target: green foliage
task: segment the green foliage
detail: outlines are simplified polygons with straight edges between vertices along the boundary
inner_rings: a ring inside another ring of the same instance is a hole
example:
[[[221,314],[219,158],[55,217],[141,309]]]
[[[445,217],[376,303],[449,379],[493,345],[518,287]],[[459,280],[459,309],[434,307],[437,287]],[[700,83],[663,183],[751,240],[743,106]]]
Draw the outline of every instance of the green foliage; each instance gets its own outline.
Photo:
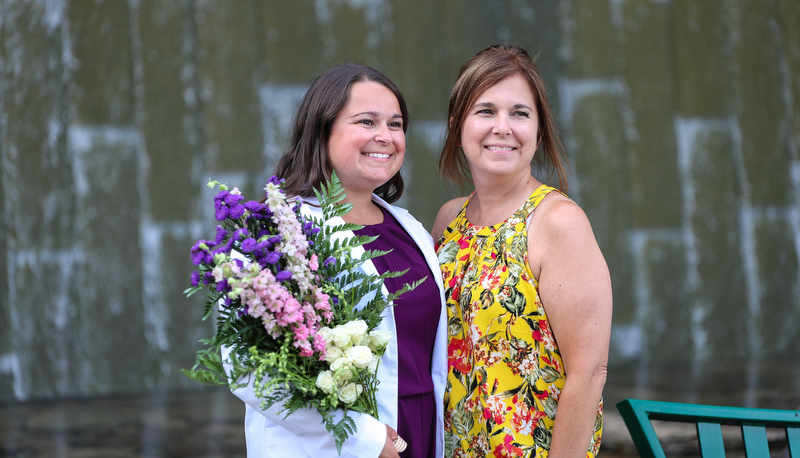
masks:
[[[225,297],[209,285],[203,320],[216,316],[216,332],[212,338],[200,340],[205,347],[197,352],[196,362],[191,369],[181,371],[191,379],[205,384],[238,388],[241,377],[251,373],[254,377],[254,392],[261,400],[263,410],[280,405],[280,412],[287,416],[302,408],[313,408],[319,411],[326,429],[332,433],[339,453],[344,440],[355,431],[356,426],[348,411],[362,412],[377,417],[377,374],[363,375],[357,382],[365,389],[354,403],[346,405],[333,393],[328,395],[316,386],[316,376],[329,368],[327,363],[314,357],[300,357],[291,333],[285,332],[276,338],[269,334],[259,319],[240,313],[243,308],[237,297],[228,307],[219,305]],[[345,236],[346,232],[361,229],[359,225],[347,223],[341,218],[351,210],[352,205],[344,202],[345,192],[336,174],[316,193],[323,213],[323,218],[311,218],[310,222],[320,230],[310,238],[313,253],[319,258],[318,276],[323,290],[330,298],[333,320],[326,325],[331,327],[356,320],[363,320],[370,331],[380,324],[382,311],[396,298],[419,285],[424,279],[404,287],[395,293],[384,296],[382,290],[385,279],[400,276],[406,272],[388,272],[378,275],[367,275],[360,269],[365,262],[386,252],[362,249],[365,244],[373,241],[375,237]],[[201,276],[211,272],[215,266],[201,265],[197,269]],[[183,292],[188,296],[197,293],[202,287],[189,287]],[[246,224],[246,215],[233,223],[234,228]],[[227,359],[223,361],[222,350],[229,350]],[[341,416],[333,415],[336,410],[343,412]]]

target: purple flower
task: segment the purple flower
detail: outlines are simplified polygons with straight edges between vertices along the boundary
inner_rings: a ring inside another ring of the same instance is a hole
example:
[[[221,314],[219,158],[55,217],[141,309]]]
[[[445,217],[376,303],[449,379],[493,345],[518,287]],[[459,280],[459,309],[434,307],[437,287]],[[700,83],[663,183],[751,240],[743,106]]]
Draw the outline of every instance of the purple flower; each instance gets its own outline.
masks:
[[[245,228],[239,228],[234,232],[233,237],[237,241],[242,239],[243,238],[248,235],[248,230]]]
[[[215,279],[212,273],[210,272],[206,272],[203,276],[203,283],[206,284],[211,284],[215,282]]]
[[[216,195],[214,199],[215,203],[215,208],[220,208],[224,203],[225,198],[230,194],[230,192],[226,190],[222,190],[224,191],[221,191]]]
[[[208,251],[208,244],[213,242],[203,240],[199,240],[191,249],[191,259],[194,265],[199,265],[202,263],[210,263],[213,261],[213,257]]]
[[[214,199],[215,207],[215,218],[219,221],[223,221],[228,218],[239,219],[244,213],[245,209],[239,202],[244,198],[239,194],[233,194],[226,190],[217,194]]]
[[[215,211],[215,217],[217,221],[223,221],[227,218],[229,214],[229,210],[228,207],[226,207],[222,206]]]
[[[227,280],[223,278],[216,286],[216,290],[219,292],[223,292],[224,291],[228,288],[228,284]]]
[[[324,260],[323,265],[323,267],[327,268],[328,267],[331,265],[336,263],[337,261],[337,259],[336,258],[331,256]]]
[[[193,271],[191,275],[191,285],[194,286],[198,286],[200,282],[200,275],[197,271]]]
[[[220,244],[224,242],[225,238],[228,234],[227,230],[221,226],[219,225],[217,226],[216,227],[216,231],[215,244],[219,245]]]
[[[262,210],[265,206],[260,203],[256,201],[249,201],[244,204],[243,203],[244,208],[252,213],[258,213],[262,211]]]
[[[229,217],[233,219],[238,219],[242,217],[245,211],[245,208],[241,205],[237,205],[230,207],[229,212]]]
[[[229,206],[231,207],[237,205],[243,198],[244,197],[239,194],[233,194],[227,193],[229,194],[224,197],[224,203]]]
[[[282,179],[276,176],[272,176],[269,180],[268,183],[270,183],[277,186],[282,184],[284,181],[284,179]]]
[[[284,270],[279,272],[278,272],[276,276],[275,277],[277,281],[282,282],[289,280],[292,276],[291,272]]]
[[[273,251],[269,251],[265,257],[266,262],[269,264],[274,264],[280,260],[281,254],[277,252]]]
[[[242,242],[241,247],[243,251],[248,252],[253,252],[258,244],[254,238],[247,238]]]

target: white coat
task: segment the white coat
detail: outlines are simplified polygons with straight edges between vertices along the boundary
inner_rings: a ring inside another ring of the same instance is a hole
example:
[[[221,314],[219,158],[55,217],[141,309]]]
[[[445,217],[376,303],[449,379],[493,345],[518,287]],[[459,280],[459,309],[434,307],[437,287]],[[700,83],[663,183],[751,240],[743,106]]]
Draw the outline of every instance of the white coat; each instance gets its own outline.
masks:
[[[278,404],[265,411],[260,408],[261,401],[254,394],[252,376],[245,376],[250,383],[232,392],[246,403],[245,426],[247,453],[248,458],[307,457],[377,458],[385,444],[387,433],[385,424],[397,429],[398,399],[398,354],[393,307],[387,307],[383,313],[384,320],[377,328],[391,332],[394,337],[388,345],[378,369],[379,382],[377,397],[379,419],[355,411],[348,414],[356,423],[357,431],[344,442],[340,456],[338,455],[332,435],[326,431],[319,414],[315,409],[299,409],[285,419]],[[432,360],[432,374],[436,404],[436,457],[442,457],[444,453],[443,398],[447,373],[447,352],[446,311],[439,265],[431,237],[424,227],[405,210],[391,205],[373,194],[373,201],[390,212],[397,220],[420,248],[434,277],[425,281],[435,281],[439,291],[441,307]],[[315,198],[305,198],[311,205],[303,204],[303,213],[321,218],[322,213]],[[366,260],[361,269],[368,274],[378,274],[373,263]],[[339,216],[325,223],[331,225],[344,223]],[[359,256],[364,250],[360,248],[352,255]],[[342,236],[353,236],[353,232],[344,232]],[[229,353],[223,349],[223,361]],[[405,437],[410,442],[415,438]],[[388,294],[384,286],[383,293]]]

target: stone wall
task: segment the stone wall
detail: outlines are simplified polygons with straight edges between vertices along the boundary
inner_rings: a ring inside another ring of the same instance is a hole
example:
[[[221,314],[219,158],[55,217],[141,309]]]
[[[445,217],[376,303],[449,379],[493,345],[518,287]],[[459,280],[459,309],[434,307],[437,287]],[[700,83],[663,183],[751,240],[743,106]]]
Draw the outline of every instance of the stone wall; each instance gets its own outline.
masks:
[[[405,170],[408,191],[401,202],[429,228],[440,204],[451,196],[435,171],[449,92],[460,64],[480,49],[497,42],[519,43],[538,55],[567,144],[573,171],[570,194],[587,211],[613,274],[615,301],[612,365],[636,365],[639,377],[658,364],[680,361],[701,377],[703,361],[726,359],[749,363],[778,358],[796,362],[800,356],[800,31],[800,4],[793,0],[491,0],[318,1],[0,0],[0,281],[0,400],[97,395],[194,386],[178,370],[192,364],[197,340],[211,333],[210,323],[201,323],[202,298],[183,298],[191,267],[187,254],[193,242],[214,230],[208,178],[237,185],[254,199],[284,148],[288,121],[309,82],[324,69],[346,60],[378,67],[405,90],[412,117]]]

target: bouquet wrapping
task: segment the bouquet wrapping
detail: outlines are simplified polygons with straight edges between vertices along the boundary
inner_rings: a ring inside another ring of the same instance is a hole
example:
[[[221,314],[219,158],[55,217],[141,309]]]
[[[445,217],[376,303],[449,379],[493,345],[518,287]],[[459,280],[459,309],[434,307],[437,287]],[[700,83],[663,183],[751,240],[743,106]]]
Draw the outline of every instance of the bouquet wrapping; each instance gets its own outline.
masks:
[[[208,186],[220,190],[214,198],[215,217],[218,223],[214,240],[199,240],[191,249],[191,260],[195,266],[187,296],[206,289],[207,295],[203,319],[216,318],[215,335],[202,341],[193,369],[182,371],[192,379],[207,384],[238,388],[242,377],[249,374],[255,378],[254,389],[265,410],[277,404],[286,416],[301,408],[314,408],[319,412],[326,429],[332,433],[339,453],[345,439],[355,432],[355,423],[347,412],[354,411],[378,417],[376,397],[380,359],[393,335],[377,328],[383,311],[399,295],[416,287],[421,281],[388,295],[381,294],[384,278],[400,276],[405,272],[388,272],[378,275],[367,275],[358,269],[365,261],[387,252],[356,249],[371,241],[375,237],[343,236],[362,227],[354,224],[325,224],[332,218],[345,215],[352,206],[343,202],[344,190],[335,175],[316,192],[324,216],[320,219],[307,216],[301,212],[303,201],[298,198],[288,199],[278,178],[274,177],[266,184],[264,200],[245,202],[239,190],[213,181]],[[364,253],[354,257],[354,251]]]

